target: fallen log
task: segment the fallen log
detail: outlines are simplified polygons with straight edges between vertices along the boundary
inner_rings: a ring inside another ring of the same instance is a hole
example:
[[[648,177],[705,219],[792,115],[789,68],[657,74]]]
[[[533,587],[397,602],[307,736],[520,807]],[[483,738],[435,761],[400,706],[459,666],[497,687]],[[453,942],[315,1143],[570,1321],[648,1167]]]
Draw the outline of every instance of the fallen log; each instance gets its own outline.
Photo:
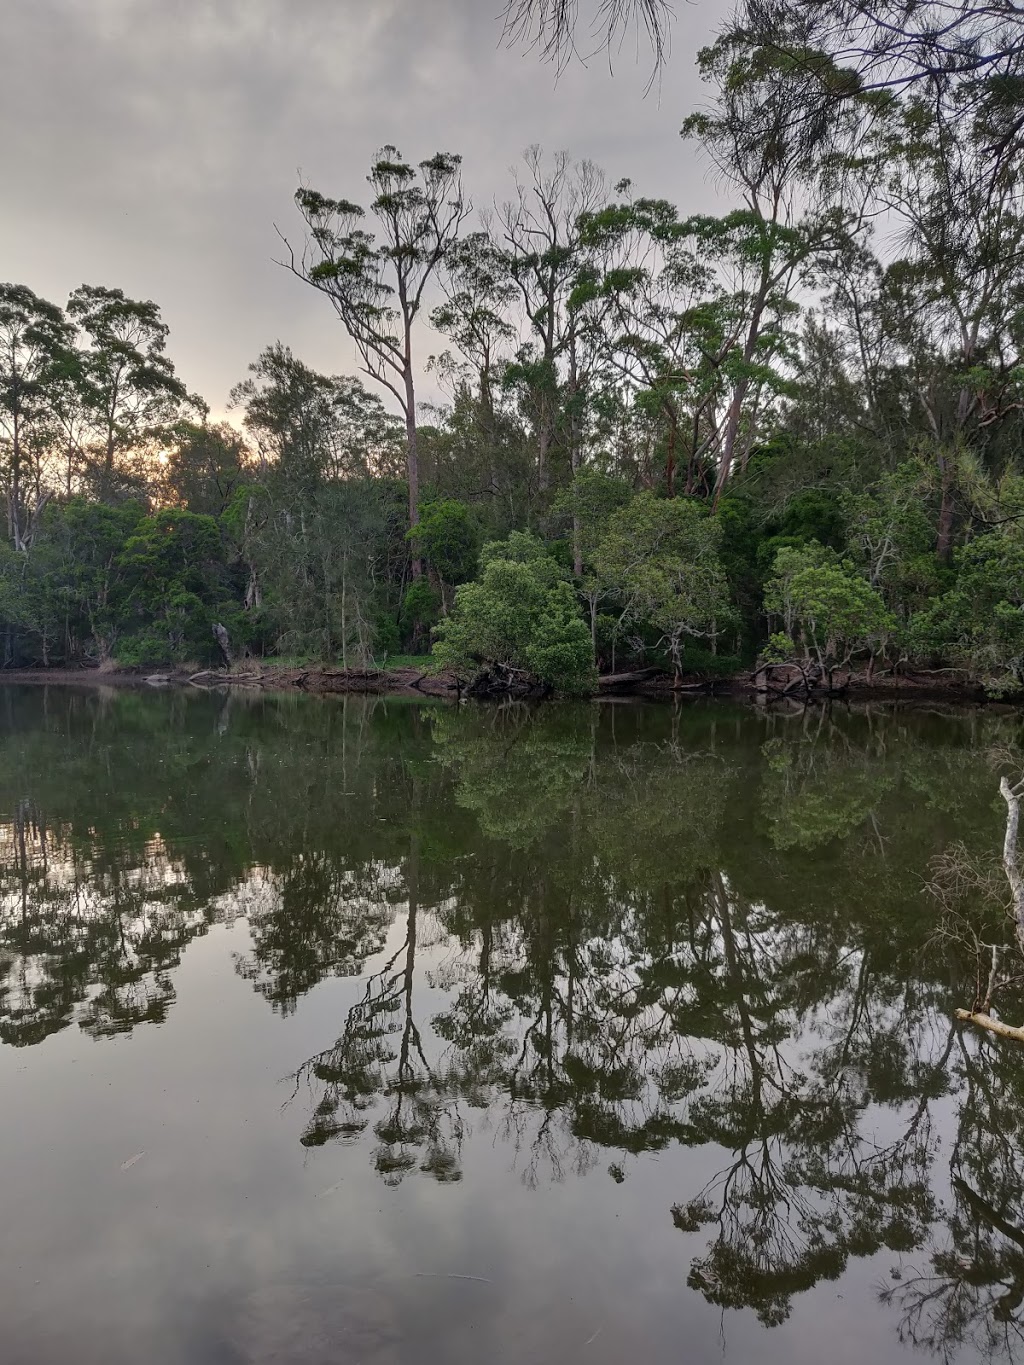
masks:
[[[652,667],[639,670],[602,675],[597,680],[599,688],[610,688],[644,682],[658,675],[662,670]]]
[[[958,1020],[969,1023],[986,1030],[998,1036],[1024,1042],[1024,1028],[1008,1025],[986,1013],[974,1012],[964,1009],[956,1009],[955,1016]]]

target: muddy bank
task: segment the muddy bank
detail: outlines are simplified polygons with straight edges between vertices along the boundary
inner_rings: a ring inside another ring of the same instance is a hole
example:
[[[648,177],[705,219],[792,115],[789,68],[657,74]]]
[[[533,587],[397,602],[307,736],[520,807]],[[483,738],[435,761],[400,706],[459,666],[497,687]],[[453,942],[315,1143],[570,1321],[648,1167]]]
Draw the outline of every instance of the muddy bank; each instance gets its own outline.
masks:
[[[286,667],[269,664],[249,664],[226,670],[65,669],[1,670],[0,681],[37,684],[121,687],[184,686],[205,689],[229,687],[273,691],[300,691],[313,694],[352,693],[442,698],[516,696],[543,699],[545,690],[525,685],[515,690],[485,685],[469,690],[447,671],[434,672],[411,667],[388,669],[345,669],[318,666]],[[947,670],[833,677],[831,686],[796,687],[776,679],[766,688],[764,679],[748,671],[715,679],[688,674],[677,680],[656,668],[601,676],[596,696],[668,700],[710,696],[751,700],[761,705],[802,706],[807,700],[979,703],[1022,704],[1024,697],[990,697],[981,686]]]
[[[352,693],[447,697],[458,694],[458,686],[453,676],[404,667],[388,670],[340,669],[316,666],[296,668],[263,664],[233,669],[185,670],[135,669],[66,669],[0,670],[0,682],[15,683],[117,687],[148,687],[185,686],[204,690],[230,688],[276,691],[304,691],[312,693]]]

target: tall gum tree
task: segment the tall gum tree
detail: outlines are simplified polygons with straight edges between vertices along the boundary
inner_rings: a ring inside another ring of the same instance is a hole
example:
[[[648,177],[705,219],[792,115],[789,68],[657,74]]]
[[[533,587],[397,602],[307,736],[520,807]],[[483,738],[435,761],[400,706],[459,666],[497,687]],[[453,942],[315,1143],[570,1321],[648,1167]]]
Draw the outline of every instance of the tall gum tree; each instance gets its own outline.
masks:
[[[717,260],[728,278],[736,319],[733,343],[726,354],[733,387],[721,434],[714,498],[716,505],[729,479],[738,453],[744,461],[751,443],[741,441],[747,409],[769,375],[764,367],[778,353],[786,316],[795,312],[795,297],[801,287],[811,286],[821,262],[848,248],[852,227],[849,214],[818,194],[821,153],[830,129],[822,117],[805,118],[801,101],[802,83],[793,84],[789,62],[750,57],[741,44],[725,38],[699,54],[701,73],[717,87],[712,109],[690,116],[683,125],[682,136],[698,138],[727,183],[740,196],[741,206],[719,219],[694,218],[689,227],[702,238],[707,258]]]
[[[684,492],[688,495],[698,491],[704,458],[716,448],[719,426],[716,411],[722,395],[721,364],[733,342],[728,330],[720,328],[722,290],[695,237],[681,224],[676,209],[666,201],[628,198],[597,213],[584,225],[588,237],[603,244],[607,259],[599,286],[609,303],[608,367],[627,385],[637,411],[650,415],[665,431],[664,490],[670,499],[676,492],[676,473],[685,458]],[[629,191],[629,182],[621,182],[616,191]]]
[[[578,408],[588,369],[587,338],[593,336],[592,308],[581,306],[578,289],[590,262],[581,224],[607,202],[608,190],[603,173],[590,161],[575,163],[562,151],[546,163],[540,146],[531,146],[524,155],[525,174],[516,174],[515,194],[501,209],[499,226],[511,278],[516,284],[526,323],[528,340],[521,351],[517,368],[532,392],[533,423],[536,435],[538,490],[545,493],[551,480],[550,456],[562,416],[566,418],[566,435],[571,465],[575,470],[579,454]]]
[[[378,225],[379,236],[360,226],[367,215],[361,206],[345,199],[330,199],[310,187],[300,187],[294,200],[307,225],[306,243],[300,254],[288,246],[287,268],[327,297],[356,347],[362,370],[395,397],[405,421],[410,530],[419,521],[419,468],[414,359],[414,323],[425,306],[427,289],[458,237],[461,226],[471,210],[463,196],[460,156],[440,151],[414,168],[394,146],[386,145],[376,156],[367,179],[374,195],[369,208]],[[410,563],[414,578],[423,572],[418,554]]]
[[[48,443],[47,428],[52,418],[50,398],[58,373],[66,369],[70,353],[72,330],[60,308],[38,297],[28,286],[0,283],[0,457],[3,461],[8,535],[15,551],[27,551],[31,544],[35,523],[47,498],[42,484],[40,462]]]
[[[75,371],[80,429],[77,439],[82,443],[85,468],[101,501],[115,501],[126,471],[118,466],[127,454],[145,454],[147,446],[162,436],[170,425],[184,415],[205,415],[205,404],[188,394],[165,350],[169,331],[155,302],[130,299],[119,289],[82,285],[71,294],[66,312],[85,342],[78,348]]]
[[[880,283],[880,305],[888,355],[901,360],[909,397],[925,433],[936,474],[939,499],[936,550],[940,562],[949,563],[953,551],[959,466],[967,453],[984,460],[987,447],[1006,414],[1019,409],[1023,337],[1021,319],[1024,213],[1022,209],[1021,132],[1014,135],[1015,155],[994,162],[989,152],[994,140],[1003,138],[1024,117],[1024,100],[1018,88],[1005,90],[997,117],[988,98],[980,99],[963,83],[948,108],[915,94],[893,103],[889,117],[876,123],[868,172],[876,179],[878,201],[893,221],[900,255],[886,264]]]

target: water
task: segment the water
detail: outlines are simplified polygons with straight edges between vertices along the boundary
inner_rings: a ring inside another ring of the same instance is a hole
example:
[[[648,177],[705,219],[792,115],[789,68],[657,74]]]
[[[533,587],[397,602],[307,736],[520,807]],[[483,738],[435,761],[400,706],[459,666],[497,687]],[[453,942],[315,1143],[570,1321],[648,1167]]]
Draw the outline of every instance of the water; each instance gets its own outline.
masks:
[[[935,946],[936,906],[923,888],[933,858],[958,840],[981,862],[998,849],[1002,815],[986,748],[1018,739],[1019,722],[989,713],[872,712],[766,716],[730,705],[472,709],[376,700],[12,688],[0,689],[0,1170],[0,1358],[8,1365],[235,1365],[240,1362],[363,1365],[768,1362],[909,1362],[916,1346],[955,1360],[1024,1359],[1024,1051],[953,1030],[949,1017],[975,990],[970,960]]]

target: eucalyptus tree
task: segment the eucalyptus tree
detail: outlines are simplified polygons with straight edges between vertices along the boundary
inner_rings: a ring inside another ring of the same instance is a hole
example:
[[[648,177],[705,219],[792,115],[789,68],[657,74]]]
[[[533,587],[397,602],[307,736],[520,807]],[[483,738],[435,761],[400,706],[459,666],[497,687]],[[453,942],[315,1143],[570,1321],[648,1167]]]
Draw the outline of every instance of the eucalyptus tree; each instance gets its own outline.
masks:
[[[379,226],[380,240],[361,225],[366,213],[360,205],[344,199],[331,199],[307,186],[296,191],[295,202],[307,225],[306,244],[299,255],[289,245],[287,266],[301,279],[327,296],[357,349],[363,371],[393,395],[403,415],[406,432],[406,460],[410,530],[419,519],[419,474],[413,326],[425,307],[427,289],[457,239],[470,208],[463,197],[460,156],[440,151],[414,168],[393,145],[387,145],[376,155],[367,178],[373,194],[370,209]],[[415,578],[421,574],[421,561],[414,555],[411,568]]]
[[[180,417],[202,414],[205,404],[189,395],[165,350],[169,331],[155,302],[130,299],[119,289],[82,285],[71,294],[66,313],[81,335],[83,343],[76,348],[75,381],[79,395],[80,440],[88,477],[101,501],[114,501],[127,487],[145,480],[149,472],[143,463],[155,442],[164,440],[172,424]],[[133,471],[123,465],[129,455],[135,457],[137,466]]]
[[[262,608],[283,649],[316,657],[368,660],[374,649],[377,586],[387,581],[404,546],[395,519],[395,484],[401,464],[400,424],[354,376],[322,376],[298,360],[279,342],[265,350],[250,368],[250,377],[232,390],[231,402],[244,410],[244,425],[261,461],[256,482],[242,487],[229,517],[249,578],[245,605]]]
[[[454,244],[448,254],[440,277],[446,299],[432,311],[431,321],[435,328],[451,339],[471,371],[484,420],[493,424],[495,409],[495,385],[500,367],[516,337],[516,330],[509,316],[517,296],[517,288],[510,272],[508,256],[486,228],[469,234]]]
[[[664,483],[668,498],[676,494],[676,472],[685,454],[685,493],[697,492],[704,457],[716,449],[720,425],[717,414],[724,384],[722,365],[732,344],[731,331],[723,311],[724,293],[710,262],[704,259],[699,238],[679,218],[676,208],[666,201],[628,198],[587,218],[585,228],[587,239],[602,246],[605,255],[599,288],[608,301],[607,365],[621,378],[637,410],[654,418],[668,432],[665,441]],[[615,189],[628,192],[630,183],[622,181]]]
[[[738,0],[729,27],[762,48],[784,54],[806,73],[819,75],[822,96],[830,100],[844,97],[816,66],[813,57],[821,53],[856,73],[857,89],[906,89],[925,84],[941,94],[963,78],[1012,76],[1018,74],[1024,53],[1024,14],[1017,0],[921,0],[829,0]],[[544,55],[563,61],[576,50],[580,27],[579,0],[508,0],[504,12],[505,33],[509,40],[538,46]],[[655,62],[660,66],[666,53],[673,11],[668,0],[593,0],[588,41],[611,48],[632,24],[648,34]]]
[[[871,149],[879,204],[895,221],[899,255],[885,263],[880,280],[879,307],[889,366],[898,374],[911,424],[903,439],[923,440],[934,465],[939,499],[936,552],[947,563],[953,552],[957,495],[964,457],[985,459],[1006,416],[1019,410],[1022,399],[1024,272],[1023,131],[1014,135],[1015,155],[994,163],[988,152],[994,139],[1024,115],[1024,99],[1017,90],[1006,90],[997,119],[986,106],[977,107],[970,85],[963,82],[945,106],[917,94],[892,105],[888,117],[877,124]]]
[[[744,463],[755,434],[754,418],[764,394],[783,388],[786,353],[792,346],[791,325],[801,287],[811,287],[821,263],[848,249],[853,224],[848,213],[817,194],[825,164],[821,153],[835,130],[823,119],[802,118],[799,84],[794,95],[789,65],[778,61],[752,61],[739,43],[725,37],[699,55],[702,75],[716,85],[713,108],[690,116],[683,125],[683,136],[697,138],[727,182],[740,196],[741,206],[720,218],[691,219],[705,256],[717,262],[733,304],[732,330],[723,360],[732,390],[721,434],[715,490],[716,503],[731,476],[737,453]]]
[[[548,165],[539,146],[531,146],[524,155],[525,176],[516,175],[514,197],[502,206],[498,228],[503,240],[509,274],[515,284],[526,323],[527,339],[506,376],[522,390],[535,434],[537,455],[536,476],[538,490],[543,494],[551,482],[551,454],[561,426],[571,471],[577,468],[581,455],[586,397],[601,350],[600,304],[595,312],[594,263],[583,225],[607,201],[608,189],[603,173],[590,161],[573,162],[566,152],[557,153]]]
[[[53,413],[50,398],[58,375],[69,364],[72,330],[60,308],[39,297],[25,285],[0,284],[0,457],[3,461],[8,536],[15,551],[26,551],[31,544],[38,518],[48,497],[43,478],[43,460],[52,436]]]

